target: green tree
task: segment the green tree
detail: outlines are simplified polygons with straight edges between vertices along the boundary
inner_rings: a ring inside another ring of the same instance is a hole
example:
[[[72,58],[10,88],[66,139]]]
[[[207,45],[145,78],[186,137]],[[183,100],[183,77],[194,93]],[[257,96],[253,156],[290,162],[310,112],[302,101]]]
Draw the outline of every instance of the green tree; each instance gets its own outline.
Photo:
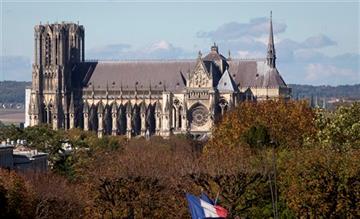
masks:
[[[14,125],[13,124],[6,126],[8,125],[2,125],[4,124],[0,123],[0,141],[5,141],[8,139],[12,140],[23,139],[23,130],[22,130]]]
[[[271,138],[268,131],[268,128],[262,125],[253,125],[246,131],[245,131],[243,135],[245,142],[253,148],[259,149],[263,149],[265,146],[269,146],[271,141]]]
[[[332,113],[324,111],[319,111],[317,116],[316,123],[319,130],[318,135],[317,133],[318,140],[323,147],[329,147],[338,150],[346,150],[352,148],[360,149],[360,104],[359,102],[347,107],[343,106],[339,107],[336,111]]]

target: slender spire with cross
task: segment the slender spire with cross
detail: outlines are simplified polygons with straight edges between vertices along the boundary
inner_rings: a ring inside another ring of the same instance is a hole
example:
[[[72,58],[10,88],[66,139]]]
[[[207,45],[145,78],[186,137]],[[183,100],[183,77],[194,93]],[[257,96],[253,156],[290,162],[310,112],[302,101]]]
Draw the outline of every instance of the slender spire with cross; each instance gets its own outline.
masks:
[[[270,25],[269,38],[267,52],[267,63],[269,67],[274,68],[276,67],[275,60],[276,60],[276,56],[274,42],[273,30],[272,19],[272,11],[270,11]]]

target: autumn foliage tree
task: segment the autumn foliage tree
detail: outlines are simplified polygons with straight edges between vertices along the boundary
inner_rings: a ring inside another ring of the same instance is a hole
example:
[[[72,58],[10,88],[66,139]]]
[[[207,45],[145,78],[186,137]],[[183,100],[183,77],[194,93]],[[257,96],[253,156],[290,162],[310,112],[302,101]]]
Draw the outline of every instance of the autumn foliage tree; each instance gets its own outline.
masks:
[[[214,132],[214,136],[208,146],[209,147],[215,146],[226,147],[236,147],[245,143],[244,134],[246,133],[255,126],[260,126],[266,128],[269,133],[271,141],[284,148],[297,148],[301,147],[305,139],[313,136],[316,131],[314,124],[315,114],[306,102],[288,101],[267,101],[263,102],[245,102],[240,104],[237,108],[226,114],[218,126],[215,127]]]
[[[229,211],[229,218],[273,218],[273,202],[274,194],[279,195],[277,205],[279,218],[356,218],[360,216],[359,201],[360,194],[359,135],[359,104],[341,108],[333,112],[326,112],[309,108],[307,102],[283,101],[269,101],[255,103],[245,102],[226,114],[214,129],[212,139],[205,143],[192,140],[185,136],[171,136],[168,140],[154,135],[151,139],[139,138],[127,139],[120,136],[107,136],[98,140],[96,133],[76,129],[55,132],[48,127],[38,126],[23,131],[10,127],[7,131],[13,136],[25,136],[32,146],[41,148],[52,153],[53,158],[59,158],[49,173],[43,174],[17,173],[0,170],[0,217],[25,218],[190,218],[185,193],[200,195],[203,191]],[[58,150],[63,142],[71,144],[73,151],[65,156]],[[275,180],[277,185],[275,194]]]
[[[33,191],[29,183],[22,177],[13,172],[8,172],[10,171],[0,169],[0,197],[2,204],[0,208],[1,209],[0,214],[3,218],[31,218],[34,213],[33,204],[34,200]]]
[[[78,218],[83,216],[85,203],[78,194],[81,188],[76,185],[69,183],[67,179],[50,173],[49,174],[43,173],[42,174],[30,172],[24,173],[17,173],[13,171],[4,170],[0,169],[0,218],[61,218]]]
[[[310,218],[356,218],[360,216],[360,208],[359,204],[360,200],[360,150],[351,150],[344,152],[335,152],[329,149],[306,149],[308,148],[289,152],[281,162],[280,167],[280,183],[281,193],[290,209],[294,212],[297,217]]]

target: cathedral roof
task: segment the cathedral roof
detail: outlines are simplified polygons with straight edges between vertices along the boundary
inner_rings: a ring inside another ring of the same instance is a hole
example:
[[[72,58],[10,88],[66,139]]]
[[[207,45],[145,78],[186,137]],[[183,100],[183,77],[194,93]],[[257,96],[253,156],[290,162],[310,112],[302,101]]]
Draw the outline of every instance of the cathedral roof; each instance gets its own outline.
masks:
[[[232,60],[229,64],[229,71],[236,84],[242,87],[282,87],[287,86],[279,73],[276,68],[270,68],[267,64],[265,59],[258,59],[256,60]]]
[[[276,68],[271,68],[265,73],[263,81],[263,87],[285,87],[287,86],[283,79]]]
[[[82,82],[85,87],[94,87],[95,89],[106,90],[108,85],[109,90],[119,90],[121,88],[125,90],[131,89],[144,90],[148,90],[151,85],[151,90],[160,90],[179,91],[185,88],[188,75],[195,67],[197,60],[146,60],[144,61],[114,61],[110,62],[106,61],[80,63],[74,68],[75,76],[83,78]],[[229,62],[228,72],[233,84],[234,88],[241,87],[286,87],[286,84],[276,68],[272,68],[267,64],[266,59],[246,60],[234,59]],[[203,60],[204,67],[213,77],[214,87],[220,86],[220,88],[229,89],[219,84],[221,78],[228,80],[221,72],[216,64],[212,61]]]
[[[229,91],[233,92],[237,90],[237,86],[233,79],[232,78],[228,70],[225,70],[225,71],[222,76],[218,83],[217,88],[220,91]]]
[[[106,62],[80,63],[77,68],[82,70],[85,74],[83,83],[88,86],[94,85],[96,89],[105,89],[108,82],[110,90],[111,88],[118,89],[121,85],[125,89],[131,89],[136,87],[139,90],[147,90],[151,84],[151,89],[155,90],[159,90],[164,88],[172,90],[178,90],[183,89],[186,85],[184,82],[185,73],[193,69],[196,63],[195,60],[188,60],[164,61],[158,60],[160,61],[128,61]]]

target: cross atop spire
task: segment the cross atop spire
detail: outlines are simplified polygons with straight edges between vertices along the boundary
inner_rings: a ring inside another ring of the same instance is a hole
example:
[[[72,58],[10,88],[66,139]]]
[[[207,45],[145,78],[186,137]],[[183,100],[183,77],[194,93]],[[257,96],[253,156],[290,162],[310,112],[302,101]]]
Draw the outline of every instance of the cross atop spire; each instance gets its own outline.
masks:
[[[273,30],[272,19],[272,11],[270,11],[270,17],[269,38],[267,52],[267,63],[269,67],[274,68],[276,67],[275,62],[276,58],[274,42]]]

